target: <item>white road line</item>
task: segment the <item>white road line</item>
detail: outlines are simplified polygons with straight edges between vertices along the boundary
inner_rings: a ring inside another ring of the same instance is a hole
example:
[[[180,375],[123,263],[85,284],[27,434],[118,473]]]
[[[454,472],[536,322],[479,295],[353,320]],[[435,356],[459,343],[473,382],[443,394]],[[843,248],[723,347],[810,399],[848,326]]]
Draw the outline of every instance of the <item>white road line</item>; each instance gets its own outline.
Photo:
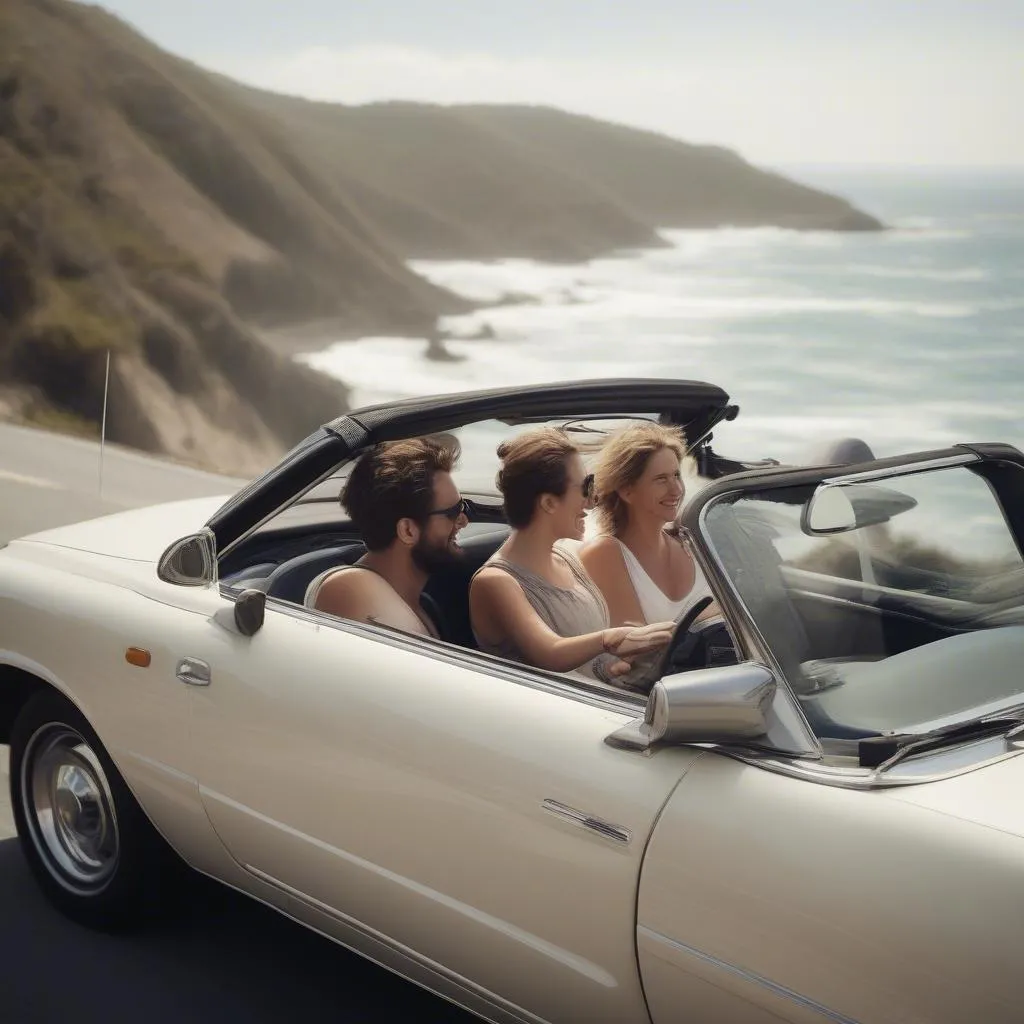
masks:
[[[0,469],[0,479],[31,486],[50,489],[64,489],[62,485],[50,480],[21,474],[6,470]]]
[[[0,745],[0,840],[13,838],[16,834],[8,796],[9,787],[8,774],[8,748]]]

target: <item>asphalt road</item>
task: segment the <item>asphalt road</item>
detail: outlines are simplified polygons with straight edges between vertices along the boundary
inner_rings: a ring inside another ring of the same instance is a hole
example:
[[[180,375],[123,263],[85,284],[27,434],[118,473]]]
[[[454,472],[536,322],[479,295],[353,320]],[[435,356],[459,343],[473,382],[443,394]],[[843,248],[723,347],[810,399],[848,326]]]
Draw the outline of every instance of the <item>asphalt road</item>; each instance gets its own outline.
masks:
[[[127,938],[96,934],[72,924],[50,908],[33,883],[15,838],[8,797],[7,749],[0,746],[0,1020],[5,1024],[134,1024],[140,1020],[150,1024],[265,1024],[331,1021],[340,1024],[381,1024],[395,1020],[435,1024],[467,1024],[472,1018],[258,904],[198,878],[185,908],[174,919]],[[104,456],[102,497],[99,488],[97,444],[0,424],[0,543],[30,532],[145,504],[233,492],[243,481],[208,474],[108,446]]]
[[[247,481],[209,474],[107,444],[104,454],[101,479],[98,443],[5,424],[0,424],[0,544],[25,534],[125,509],[165,501],[232,493]]]

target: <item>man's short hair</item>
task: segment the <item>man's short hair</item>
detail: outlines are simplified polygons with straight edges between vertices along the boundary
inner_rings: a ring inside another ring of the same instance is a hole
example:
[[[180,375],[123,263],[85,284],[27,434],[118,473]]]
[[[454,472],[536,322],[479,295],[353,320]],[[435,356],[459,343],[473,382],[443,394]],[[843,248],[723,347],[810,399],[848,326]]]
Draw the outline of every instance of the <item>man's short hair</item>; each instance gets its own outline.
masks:
[[[341,492],[340,502],[359,532],[368,550],[377,551],[387,548],[396,538],[398,521],[406,517],[422,524],[433,509],[434,477],[437,472],[452,472],[460,453],[459,441],[447,434],[443,440],[427,437],[379,443],[358,458]]]

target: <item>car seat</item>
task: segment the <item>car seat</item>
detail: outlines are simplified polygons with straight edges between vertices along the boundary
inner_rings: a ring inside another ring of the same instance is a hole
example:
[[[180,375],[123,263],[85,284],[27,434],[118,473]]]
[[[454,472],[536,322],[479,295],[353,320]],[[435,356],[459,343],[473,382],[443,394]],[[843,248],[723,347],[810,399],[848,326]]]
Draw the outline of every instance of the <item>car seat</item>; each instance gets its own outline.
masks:
[[[366,551],[365,545],[359,541],[343,545],[312,551],[296,556],[281,564],[269,577],[266,587],[266,596],[302,605],[309,585],[319,575],[331,569],[354,564]],[[442,609],[432,595],[425,592],[420,597],[421,608],[434,622],[441,640],[448,640],[450,636]]]

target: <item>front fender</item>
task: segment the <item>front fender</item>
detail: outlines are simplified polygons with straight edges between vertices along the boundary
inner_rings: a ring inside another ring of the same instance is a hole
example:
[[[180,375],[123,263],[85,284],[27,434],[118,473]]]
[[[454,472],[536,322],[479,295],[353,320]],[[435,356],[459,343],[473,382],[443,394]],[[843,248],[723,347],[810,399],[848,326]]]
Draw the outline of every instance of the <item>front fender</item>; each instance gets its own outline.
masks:
[[[202,807],[193,768],[188,730],[190,702],[188,688],[176,678],[175,667],[191,631],[209,626],[207,616],[146,598],[121,585],[12,556],[11,547],[0,554],[0,663],[62,694],[88,720],[144,812],[173,848],[188,862],[200,868],[209,861],[214,835]],[[126,649],[135,646],[149,650],[152,662],[144,669],[127,662]],[[0,672],[0,688],[6,684]]]
[[[838,1021],[949,1024],[975,1019],[1006,1024],[1024,1019],[1017,952],[1024,940],[1024,839],[905,801],[889,791],[842,789],[777,774],[716,754],[697,761],[674,792],[652,836],[642,870],[638,906],[638,947],[645,990],[655,1024],[688,1016],[698,1020],[796,1022]],[[949,779],[916,787],[937,790],[957,782]],[[1014,768],[1024,773],[1024,757],[1015,759]]]

